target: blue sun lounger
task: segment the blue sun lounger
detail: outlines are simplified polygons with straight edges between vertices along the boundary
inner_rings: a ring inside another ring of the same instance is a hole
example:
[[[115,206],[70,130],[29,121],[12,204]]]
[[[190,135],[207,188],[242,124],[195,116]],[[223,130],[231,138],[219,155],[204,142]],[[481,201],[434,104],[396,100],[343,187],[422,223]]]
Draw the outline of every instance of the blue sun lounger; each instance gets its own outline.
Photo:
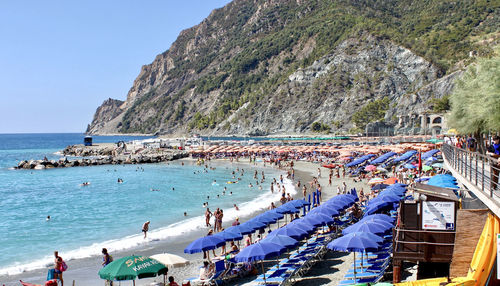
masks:
[[[381,280],[383,276],[383,274],[379,274],[378,276],[366,278],[360,278],[356,277],[356,280],[352,279],[345,279],[339,282],[338,286],[351,285],[361,283],[375,283]]]

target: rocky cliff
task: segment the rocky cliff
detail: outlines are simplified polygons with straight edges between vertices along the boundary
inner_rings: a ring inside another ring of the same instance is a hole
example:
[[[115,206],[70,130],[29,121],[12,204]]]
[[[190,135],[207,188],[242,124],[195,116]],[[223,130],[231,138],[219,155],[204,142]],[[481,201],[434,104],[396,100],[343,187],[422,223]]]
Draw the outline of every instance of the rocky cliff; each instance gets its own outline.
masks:
[[[206,19],[196,26],[181,32],[178,38],[167,51],[157,56],[151,64],[143,66],[124,102],[108,99],[98,109],[86,132],[93,134],[114,133],[146,133],[179,134],[190,132],[205,134],[247,134],[258,135],[282,133],[301,133],[314,131],[351,132],[362,130],[368,122],[381,121],[390,126],[403,129],[415,123],[403,118],[429,110],[429,99],[442,97],[450,93],[459,66],[470,62],[469,51],[482,55],[491,52],[488,46],[475,43],[481,36],[498,31],[498,3],[475,1],[452,2],[435,0],[417,1],[395,0],[373,1],[369,0],[341,1],[235,0],[224,7],[213,11]]]

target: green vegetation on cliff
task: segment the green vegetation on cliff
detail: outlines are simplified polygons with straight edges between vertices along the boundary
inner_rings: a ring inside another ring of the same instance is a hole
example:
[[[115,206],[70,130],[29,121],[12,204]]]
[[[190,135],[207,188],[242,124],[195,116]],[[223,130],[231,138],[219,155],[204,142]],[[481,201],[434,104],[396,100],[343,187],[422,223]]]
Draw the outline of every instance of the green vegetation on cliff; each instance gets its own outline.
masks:
[[[163,86],[155,86],[154,90],[143,95],[125,112],[120,131],[124,133],[136,132],[153,133],[161,127],[184,125],[196,130],[213,129],[246,104],[246,109],[241,111],[235,119],[247,120],[262,101],[272,101],[270,94],[275,93],[278,86],[287,82],[288,76],[299,68],[304,68],[331,52],[344,40],[350,37],[358,37],[366,33],[388,39],[407,48],[438,66],[444,75],[459,61],[469,61],[468,54],[473,50],[481,56],[491,55],[492,51],[488,46],[477,44],[476,37],[498,31],[499,1],[477,0],[452,1],[446,0],[399,0],[283,1],[278,5],[264,5],[265,1],[240,1],[231,2],[229,9],[218,9],[200,25],[204,25],[204,34],[197,35],[194,28],[182,33],[174,44],[175,48],[166,52],[173,60],[174,68],[167,73],[169,80],[182,78],[183,85],[173,91]],[[383,119],[385,112],[379,102],[372,102],[370,106],[357,111],[353,119],[357,126],[363,128],[368,122]],[[331,82],[324,85],[318,83],[317,99],[319,103],[331,86],[338,86],[343,92],[354,85],[340,71],[336,77],[324,77]],[[205,104],[203,100],[211,93],[217,93],[217,104],[200,110]],[[197,56],[187,57],[185,51],[193,48],[192,42],[205,39],[195,46]],[[355,83],[368,90],[372,88],[367,80]],[[188,91],[193,93],[197,100],[183,98]],[[369,115],[367,108],[377,107],[373,117]],[[136,114],[149,114],[144,119]],[[306,128],[314,127],[305,121]],[[277,105],[277,112],[282,112]]]

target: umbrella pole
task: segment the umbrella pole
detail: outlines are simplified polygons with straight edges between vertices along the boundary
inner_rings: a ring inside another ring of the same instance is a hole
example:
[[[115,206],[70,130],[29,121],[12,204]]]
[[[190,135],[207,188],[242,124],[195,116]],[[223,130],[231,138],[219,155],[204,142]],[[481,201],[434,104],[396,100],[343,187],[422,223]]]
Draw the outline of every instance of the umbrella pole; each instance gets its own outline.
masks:
[[[265,285],[266,284],[266,280],[265,275],[263,264],[263,260],[261,260],[261,264],[262,272]]]
[[[356,259],[355,250],[354,253],[354,281],[356,284]]]
[[[133,281],[133,286],[135,286],[135,278]]]

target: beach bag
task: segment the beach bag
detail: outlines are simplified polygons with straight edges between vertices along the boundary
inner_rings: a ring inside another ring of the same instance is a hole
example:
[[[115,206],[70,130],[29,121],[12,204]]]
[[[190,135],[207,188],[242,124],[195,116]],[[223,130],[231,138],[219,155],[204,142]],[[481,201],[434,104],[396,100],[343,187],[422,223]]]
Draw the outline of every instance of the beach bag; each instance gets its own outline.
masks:
[[[44,285],[45,286],[56,286],[58,285],[57,280],[53,279],[52,280],[46,281]]]
[[[62,260],[61,265],[59,270],[62,272],[66,271],[68,268],[67,264],[66,264],[64,260],[63,262]]]
[[[45,280],[50,280],[54,279],[55,269],[49,269],[47,275],[47,279]]]

